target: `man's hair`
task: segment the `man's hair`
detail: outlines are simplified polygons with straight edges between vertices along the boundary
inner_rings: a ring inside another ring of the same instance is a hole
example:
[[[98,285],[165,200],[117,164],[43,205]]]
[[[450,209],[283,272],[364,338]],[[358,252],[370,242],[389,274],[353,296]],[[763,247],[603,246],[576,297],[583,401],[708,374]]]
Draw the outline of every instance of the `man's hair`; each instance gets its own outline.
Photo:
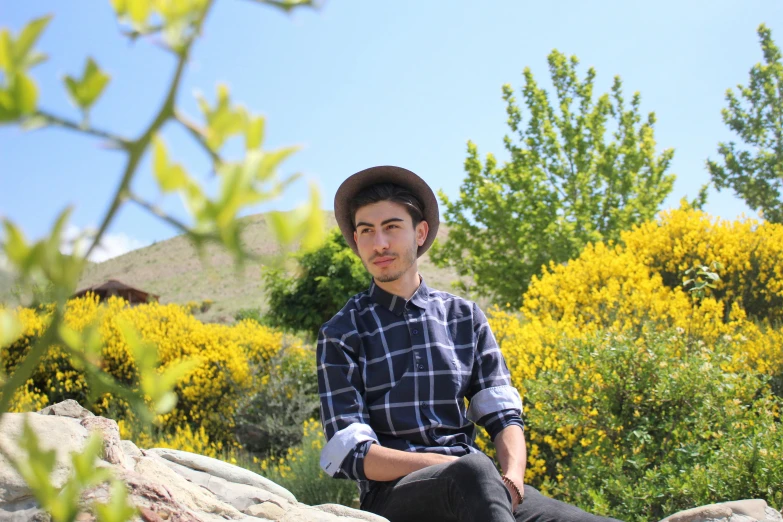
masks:
[[[405,208],[412,219],[413,226],[416,227],[423,219],[423,206],[417,197],[408,189],[399,185],[391,183],[380,183],[368,187],[358,192],[354,198],[349,202],[349,210],[353,227],[356,228],[356,212],[361,208],[368,205],[383,201],[391,201],[400,204]]]

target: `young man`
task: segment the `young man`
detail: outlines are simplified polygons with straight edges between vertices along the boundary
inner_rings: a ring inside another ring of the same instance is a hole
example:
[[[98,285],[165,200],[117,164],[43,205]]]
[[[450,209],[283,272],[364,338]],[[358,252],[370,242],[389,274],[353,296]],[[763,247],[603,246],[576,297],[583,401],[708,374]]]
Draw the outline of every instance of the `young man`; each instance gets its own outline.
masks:
[[[384,166],[367,169],[347,178],[335,195],[335,216],[343,234],[374,280],[368,290],[355,296],[320,330],[317,350],[321,419],[327,440],[321,456],[321,468],[331,476],[358,481],[362,509],[384,516],[391,521],[580,521],[606,520],[546,497],[524,483],[526,456],[520,395],[511,384],[509,372],[482,311],[473,303],[453,295],[428,288],[418,272],[417,260],[433,243],[439,226],[438,202],[429,186],[415,174],[402,168]],[[494,442],[502,475],[475,444],[475,423],[485,428]]]

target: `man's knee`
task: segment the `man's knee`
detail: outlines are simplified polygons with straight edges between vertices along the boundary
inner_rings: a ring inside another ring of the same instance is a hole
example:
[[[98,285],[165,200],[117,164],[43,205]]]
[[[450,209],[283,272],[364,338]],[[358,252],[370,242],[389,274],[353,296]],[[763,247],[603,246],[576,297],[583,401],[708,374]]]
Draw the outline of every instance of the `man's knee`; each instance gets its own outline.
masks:
[[[448,466],[447,472],[456,481],[469,487],[481,486],[489,481],[498,481],[501,479],[492,459],[481,453],[469,454],[458,459]]]

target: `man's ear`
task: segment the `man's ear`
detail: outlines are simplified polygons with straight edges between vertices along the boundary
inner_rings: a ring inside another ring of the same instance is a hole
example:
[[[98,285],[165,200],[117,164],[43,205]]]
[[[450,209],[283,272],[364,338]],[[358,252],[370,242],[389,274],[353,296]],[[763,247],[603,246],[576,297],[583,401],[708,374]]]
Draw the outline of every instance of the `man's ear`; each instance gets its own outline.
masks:
[[[357,230],[354,230],[353,234],[354,244],[355,242],[358,246],[358,235],[356,231]]]
[[[428,236],[429,230],[429,224],[425,221],[421,221],[416,228],[416,238],[418,246],[422,246],[426,240]]]

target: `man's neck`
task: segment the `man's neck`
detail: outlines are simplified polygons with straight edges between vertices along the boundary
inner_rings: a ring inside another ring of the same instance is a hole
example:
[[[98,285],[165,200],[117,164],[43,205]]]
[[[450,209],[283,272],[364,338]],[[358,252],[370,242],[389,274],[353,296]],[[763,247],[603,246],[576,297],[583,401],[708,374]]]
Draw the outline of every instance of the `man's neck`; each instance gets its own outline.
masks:
[[[395,281],[387,282],[380,282],[376,279],[374,279],[376,285],[385,291],[403,298],[407,301],[412,297],[420,285],[421,279],[417,270],[411,270],[410,272],[405,274]]]

